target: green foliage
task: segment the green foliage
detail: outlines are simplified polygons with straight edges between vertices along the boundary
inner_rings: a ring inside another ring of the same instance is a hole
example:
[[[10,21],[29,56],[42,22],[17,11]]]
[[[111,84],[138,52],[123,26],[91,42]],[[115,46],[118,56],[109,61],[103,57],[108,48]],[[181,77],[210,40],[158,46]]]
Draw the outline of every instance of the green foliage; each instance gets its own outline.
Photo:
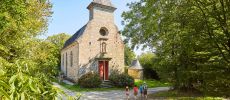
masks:
[[[163,82],[155,80],[137,80],[139,81],[135,81],[135,85],[139,86],[145,82],[146,82],[146,83],[148,87],[149,88],[162,87],[167,87],[171,86],[171,84],[166,82]]]
[[[27,63],[29,65],[25,65],[25,62],[21,61],[17,61],[16,63],[11,65],[12,66],[7,66],[7,67],[11,68],[6,71],[7,72],[0,76],[1,81],[0,82],[0,88],[1,96],[3,100],[11,99],[15,100],[40,99],[49,99],[56,98],[59,92],[60,93],[62,91],[57,88],[58,87],[54,87],[44,73],[41,73],[35,69]],[[1,67],[3,65],[1,64],[0,64]],[[14,73],[13,75],[11,74]]]
[[[41,0],[1,0],[0,3],[0,38],[1,36],[0,43],[0,99],[7,100],[22,100],[39,99],[52,100],[57,99],[58,93],[64,93],[57,88],[53,86],[50,80],[51,76],[56,73],[54,66],[57,67],[57,58],[51,54],[55,52],[55,45],[48,42],[36,39],[37,36],[46,31],[48,18],[51,14],[51,5],[48,1],[44,0],[40,1]]]
[[[141,1],[128,4],[131,10],[123,13],[124,23],[125,27],[122,33],[130,39],[133,46],[141,44],[155,49],[156,58],[155,61],[160,77],[174,83],[174,87],[178,89],[185,89],[187,90],[196,89],[205,93],[217,96],[229,96],[230,88],[230,33],[229,35],[230,27],[230,5],[229,0],[172,0],[141,0]]]
[[[125,47],[125,64],[126,66],[130,66],[131,62],[135,59],[136,55],[135,54],[130,47],[126,44]]]
[[[149,79],[154,79],[159,80],[159,77],[157,71],[156,73],[157,66],[155,65],[155,61],[154,61],[156,57],[153,53],[149,52],[147,53],[145,53],[139,56],[139,59],[140,63],[144,69],[144,78]]]
[[[88,88],[95,88],[100,86],[102,82],[98,73],[94,73],[90,72],[84,75],[79,78],[78,82],[81,87]]]
[[[35,63],[33,64],[40,67],[37,67],[37,70],[39,70],[39,72],[45,73],[49,76],[55,76],[57,73],[58,69],[57,65],[58,67],[58,60],[59,60],[55,55],[56,51],[57,53],[58,51],[56,48],[56,46],[48,41],[39,39],[35,39],[31,40],[28,44],[30,48],[26,49],[29,51],[28,55],[28,59],[29,59]]]
[[[30,60],[32,60],[37,63],[36,64],[37,66],[41,66],[42,67],[38,67],[41,72],[47,73],[47,75],[52,76],[56,76],[59,68],[60,66],[61,60],[61,56],[60,52],[65,41],[65,39],[66,41],[69,37],[70,36],[64,33],[61,33],[56,35],[50,36],[46,39],[45,40],[39,39],[32,39],[28,44],[29,47],[31,47],[26,50],[29,51],[28,55]]]
[[[120,87],[130,86],[131,88],[134,84],[134,78],[133,78],[127,74],[125,73],[118,73],[118,71],[113,71],[109,77],[109,79],[115,86]]]
[[[53,52],[52,50],[52,55],[56,58],[58,58],[56,62],[58,65],[55,67],[60,67],[61,65],[61,53],[60,52],[63,47],[64,44],[66,40],[70,38],[70,35],[69,35],[65,33],[60,33],[52,36],[50,36],[45,40],[48,42],[54,45]]]

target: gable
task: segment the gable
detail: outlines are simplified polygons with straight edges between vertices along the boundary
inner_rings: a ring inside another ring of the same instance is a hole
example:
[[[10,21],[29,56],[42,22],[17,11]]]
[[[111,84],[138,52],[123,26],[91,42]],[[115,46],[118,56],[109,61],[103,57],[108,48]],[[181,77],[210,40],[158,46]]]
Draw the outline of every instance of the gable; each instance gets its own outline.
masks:
[[[66,41],[63,47],[63,49],[70,45],[81,36],[82,36],[82,35],[84,32],[86,28],[87,24],[85,25],[80,29],[72,36]]]

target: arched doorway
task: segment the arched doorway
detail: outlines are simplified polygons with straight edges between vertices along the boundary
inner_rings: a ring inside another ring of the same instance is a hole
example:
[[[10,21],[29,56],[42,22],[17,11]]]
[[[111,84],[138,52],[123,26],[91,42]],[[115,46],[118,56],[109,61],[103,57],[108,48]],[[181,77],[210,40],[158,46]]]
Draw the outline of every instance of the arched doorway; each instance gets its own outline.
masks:
[[[108,80],[109,78],[109,61],[105,60],[101,61],[99,61],[99,66],[98,70],[99,68],[99,73],[101,80]]]

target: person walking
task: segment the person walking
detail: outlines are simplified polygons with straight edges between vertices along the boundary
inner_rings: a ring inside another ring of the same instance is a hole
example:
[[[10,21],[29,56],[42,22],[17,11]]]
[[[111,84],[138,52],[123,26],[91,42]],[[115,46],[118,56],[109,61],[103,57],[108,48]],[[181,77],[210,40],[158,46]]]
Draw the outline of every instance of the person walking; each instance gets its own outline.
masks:
[[[134,99],[137,100],[138,90],[138,88],[136,84],[133,89],[134,91]]]
[[[143,88],[142,83],[139,87],[139,92],[140,90],[141,97],[143,97]]]
[[[126,96],[126,100],[129,100],[129,87],[127,85],[125,91]]]
[[[145,81],[143,85],[143,90],[145,99],[147,99],[147,93],[148,87]]]

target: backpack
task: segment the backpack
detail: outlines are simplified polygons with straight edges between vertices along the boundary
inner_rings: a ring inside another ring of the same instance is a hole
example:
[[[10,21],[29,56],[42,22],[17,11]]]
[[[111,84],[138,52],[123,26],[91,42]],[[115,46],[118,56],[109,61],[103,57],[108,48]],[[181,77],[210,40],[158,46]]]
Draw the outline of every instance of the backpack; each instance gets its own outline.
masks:
[[[143,90],[147,90],[147,85],[144,85],[143,88]]]

